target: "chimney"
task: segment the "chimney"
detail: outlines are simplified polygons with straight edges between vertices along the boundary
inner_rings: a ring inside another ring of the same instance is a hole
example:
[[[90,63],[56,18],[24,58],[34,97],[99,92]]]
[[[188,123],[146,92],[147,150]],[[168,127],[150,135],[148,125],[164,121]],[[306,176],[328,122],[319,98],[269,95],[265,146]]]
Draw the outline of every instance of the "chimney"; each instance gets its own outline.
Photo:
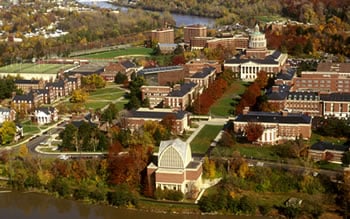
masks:
[[[176,84],[173,86],[173,90],[181,90],[181,85],[180,84]]]
[[[288,111],[286,110],[282,110],[282,112],[281,112],[283,117],[287,116],[288,115]]]
[[[274,85],[273,87],[272,85],[272,92],[274,93],[278,93],[279,91],[279,86]]]
[[[248,114],[249,110],[250,110],[249,107],[250,106],[248,106],[244,108],[242,112],[243,116],[244,115]]]

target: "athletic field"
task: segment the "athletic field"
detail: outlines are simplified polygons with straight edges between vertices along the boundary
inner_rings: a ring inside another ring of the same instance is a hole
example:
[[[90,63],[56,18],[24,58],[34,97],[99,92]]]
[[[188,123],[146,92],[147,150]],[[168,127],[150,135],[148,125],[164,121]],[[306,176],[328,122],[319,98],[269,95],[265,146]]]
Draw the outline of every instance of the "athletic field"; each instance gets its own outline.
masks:
[[[26,73],[30,73],[41,74],[39,73],[46,74],[55,74],[59,72],[61,70],[66,70],[75,66],[72,64],[44,64],[24,63],[16,63],[18,64],[13,64],[1,67],[0,68],[0,72],[3,73],[19,73],[17,74]]]

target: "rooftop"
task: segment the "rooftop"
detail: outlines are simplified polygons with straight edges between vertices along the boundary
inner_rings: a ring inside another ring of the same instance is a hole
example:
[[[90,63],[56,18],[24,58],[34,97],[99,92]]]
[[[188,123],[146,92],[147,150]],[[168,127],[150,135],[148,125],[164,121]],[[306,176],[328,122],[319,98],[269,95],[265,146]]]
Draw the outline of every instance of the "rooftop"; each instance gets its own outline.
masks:
[[[184,69],[183,66],[165,66],[167,67],[162,67],[146,68],[139,71],[138,72],[137,74],[140,75],[144,75],[158,73],[173,71],[180,71]]]
[[[182,97],[187,94],[194,88],[198,85],[197,84],[192,82],[188,82],[190,83],[185,83],[180,85],[180,89],[172,89],[174,90],[170,92],[168,96],[171,97]]]
[[[340,151],[342,152],[349,151],[350,146],[349,145],[345,145],[335,144],[330,142],[326,142],[320,141],[312,145],[310,149],[313,150],[323,151],[328,150]]]
[[[292,124],[310,124],[311,122],[311,117],[300,113],[289,113],[286,115],[282,115],[282,113],[272,112],[262,112],[252,111],[254,112],[249,112],[246,114],[242,114],[238,115],[235,121],[240,122],[248,122],[269,123],[273,123]]]
[[[137,118],[141,118],[158,119],[162,119],[169,115],[170,114],[174,114],[177,120],[178,119],[182,119],[186,116],[187,112],[185,111],[179,111],[175,112],[167,111],[163,111],[156,109],[151,110],[146,111],[136,110],[130,111],[128,116],[126,117]]]

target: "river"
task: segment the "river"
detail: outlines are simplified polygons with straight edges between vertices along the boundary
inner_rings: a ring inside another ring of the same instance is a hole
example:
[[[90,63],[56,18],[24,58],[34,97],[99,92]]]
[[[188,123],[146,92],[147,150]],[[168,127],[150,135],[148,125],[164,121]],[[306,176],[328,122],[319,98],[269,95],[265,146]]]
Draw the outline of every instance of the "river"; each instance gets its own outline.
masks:
[[[201,24],[209,27],[213,27],[215,24],[215,19],[211,18],[203,17],[199,16],[185,15],[181,14],[171,13],[176,23],[176,26],[180,27],[181,26],[185,26],[195,24]],[[79,2],[86,5],[92,5],[103,8],[113,9],[123,11],[127,11],[128,9],[129,8],[123,7],[119,7],[110,3],[101,1],[95,2],[82,1],[76,0]]]
[[[44,194],[32,193],[6,192],[4,193],[0,193],[0,218],[13,219],[67,219],[263,219],[268,217],[256,217],[234,216],[204,215],[189,215],[173,214],[169,213],[165,214],[148,212],[144,212],[136,210],[130,210],[122,208],[117,208],[101,205],[88,205],[75,201],[55,198]]]

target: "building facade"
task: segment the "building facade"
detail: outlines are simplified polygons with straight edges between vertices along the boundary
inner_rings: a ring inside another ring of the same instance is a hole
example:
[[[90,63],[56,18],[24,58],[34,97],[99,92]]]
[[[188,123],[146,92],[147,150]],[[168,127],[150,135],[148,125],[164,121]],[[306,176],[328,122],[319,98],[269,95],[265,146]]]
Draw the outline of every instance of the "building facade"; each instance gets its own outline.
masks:
[[[294,140],[302,136],[303,139],[309,139],[311,136],[311,124],[312,120],[310,116],[298,113],[289,113],[285,111],[281,113],[269,112],[249,112],[249,109],[245,108],[243,112],[244,113],[237,116],[233,123],[235,133],[243,133],[245,136],[245,130],[246,126],[250,123],[254,123],[259,124],[263,127],[263,132],[261,137],[257,141],[257,143],[262,144],[270,144],[274,145],[287,140]]]
[[[153,179],[156,188],[180,191],[185,194],[194,190],[199,191],[202,183],[202,163],[199,161],[193,161],[190,145],[183,141],[179,139],[173,139],[175,140],[161,141],[157,158],[158,158],[157,163],[152,163],[148,165],[147,169],[147,173],[148,177]]]
[[[58,112],[56,108],[50,107],[38,107],[34,112],[34,120],[40,125],[48,124],[54,122],[58,121]]]
[[[166,108],[170,108],[176,110],[186,110],[187,107],[191,106],[197,97],[199,93],[199,86],[197,83],[189,82],[187,83],[174,85],[174,86],[171,92],[165,97],[164,102],[164,107]]]
[[[349,151],[350,146],[348,145],[344,145],[336,144],[328,142],[324,142],[320,141],[321,142],[317,142],[311,146],[308,150],[308,157],[314,161],[317,162],[317,161],[326,160],[329,162],[335,163],[342,164],[342,158],[344,153],[348,151]]]
[[[145,86],[145,85],[140,88],[142,95],[142,100],[148,99],[149,101],[149,107],[152,108],[162,105],[162,103],[164,100],[166,96],[168,96],[171,91],[172,90],[170,86]]]
[[[151,33],[151,41],[153,42],[162,43],[166,43],[173,44],[174,42],[174,29],[170,28],[165,28],[163,29],[152,30]]]
[[[142,127],[146,120],[147,121],[155,121],[159,122],[161,121],[165,118],[170,117],[174,119],[173,124],[172,130],[174,134],[181,134],[186,130],[190,129],[189,113],[184,111],[174,111],[171,109],[154,109],[138,108],[140,109],[130,111],[126,116],[125,114],[125,120],[124,125],[129,129],[132,131],[138,130]]]
[[[199,24],[195,24],[197,25],[193,25],[185,26],[183,32],[184,30],[184,42],[186,43],[190,43],[193,38],[198,37],[207,37],[207,27]]]
[[[235,73],[237,73],[239,78],[244,81],[254,81],[257,77],[257,73],[261,71],[267,72],[268,76],[273,77],[285,69],[285,66],[288,56],[287,54],[284,54],[278,51],[268,51],[266,41],[265,35],[259,31],[259,27],[257,24],[254,32],[250,34],[248,47],[245,51],[245,53],[240,54],[234,58],[225,61],[224,66],[225,69],[231,69]]]
[[[164,67],[158,67],[143,69],[137,72],[137,75],[142,76],[144,77],[147,82],[148,85],[155,86],[159,85],[161,86],[165,86],[175,84],[180,82],[185,78],[186,72],[183,66],[168,66]]]

